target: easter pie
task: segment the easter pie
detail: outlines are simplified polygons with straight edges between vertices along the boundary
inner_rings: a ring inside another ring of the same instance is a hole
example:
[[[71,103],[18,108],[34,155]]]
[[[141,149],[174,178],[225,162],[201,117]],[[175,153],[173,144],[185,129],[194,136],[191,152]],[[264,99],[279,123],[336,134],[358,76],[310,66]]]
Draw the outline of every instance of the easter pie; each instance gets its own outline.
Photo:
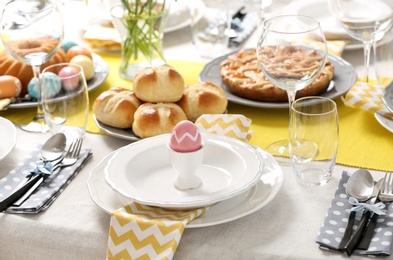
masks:
[[[256,51],[255,49],[249,50],[244,49],[234,54],[228,56],[220,65],[220,73],[223,81],[228,88],[236,95],[247,99],[266,102],[287,102],[288,99],[286,91],[274,86],[264,75],[258,64]],[[328,59],[320,75],[312,84],[301,90],[297,91],[296,97],[298,97],[317,95],[326,91],[334,75],[334,68],[332,64]],[[300,75],[302,70],[308,69],[305,64],[297,63],[294,72]]]

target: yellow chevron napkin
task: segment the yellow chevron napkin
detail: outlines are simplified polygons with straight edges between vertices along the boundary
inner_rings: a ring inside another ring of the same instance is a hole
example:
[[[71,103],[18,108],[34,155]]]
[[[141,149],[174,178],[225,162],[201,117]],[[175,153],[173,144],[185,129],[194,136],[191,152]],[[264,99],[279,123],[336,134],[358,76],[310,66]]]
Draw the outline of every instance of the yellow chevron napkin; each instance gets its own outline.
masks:
[[[328,42],[327,40],[328,53],[333,54],[331,55],[342,56],[343,52],[347,42],[343,40],[329,40]]]
[[[213,134],[217,134],[224,135],[242,140],[242,141],[247,142],[250,140],[254,132],[250,130],[252,120],[248,118],[243,115],[235,114],[205,114],[196,119],[195,123],[200,130]]]
[[[373,112],[371,113],[377,112],[380,114],[389,118],[393,118],[393,114],[387,111],[383,102],[382,97],[384,86],[363,82],[356,82],[355,84],[346,95],[344,100],[344,104],[350,107],[361,109],[366,111]]]
[[[111,260],[118,259],[172,259],[180,242],[181,236],[187,224],[205,212],[209,208],[204,208],[193,210],[174,210],[148,206],[134,202],[129,205],[123,207],[113,212],[111,217],[107,255],[107,259]]]

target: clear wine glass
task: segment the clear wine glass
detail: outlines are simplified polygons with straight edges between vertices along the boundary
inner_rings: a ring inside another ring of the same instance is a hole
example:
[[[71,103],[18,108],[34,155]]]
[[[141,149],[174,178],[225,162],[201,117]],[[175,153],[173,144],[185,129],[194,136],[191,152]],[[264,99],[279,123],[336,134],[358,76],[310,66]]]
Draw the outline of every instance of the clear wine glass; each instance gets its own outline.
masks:
[[[51,58],[56,52],[60,46],[63,38],[64,31],[62,18],[55,4],[47,0],[13,0],[5,5],[2,13],[1,22],[1,36],[5,49],[9,52],[11,56],[21,62],[32,66],[34,75],[38,80],[37,114],[29,124],[21,125],[21,129],[31,132],[47,132],[48,130],[44,116],[41,99],[40,66]]]
[[[318,21],[311,17],[298,15],[284,15],[270,18],[266,20],[262,23],[262,31],[257,46],[257,57],[260,67],[267,79],[279,88],[283,89],[287,92],[290,108],[296,96],[296,92],[308,86],[317,78],[324,67],[327,55],[327,47],[325,38]],[[270,144],[266,150],[277,158],[281,164],[289,164],[289,141],[287,139]],[[291,117],[291,109],[289,109],[289,114]],[[309,149],[314,149],[311,144]]]
[[[347,33],[353,38],[363,42],[364,50],[364,81],[369,82],[369,75],[370,53],[374,43],[382,39],[388,31],[392,28],[393,10],[393,4],[391,0],[337,0],[338,15],[343,26]]]

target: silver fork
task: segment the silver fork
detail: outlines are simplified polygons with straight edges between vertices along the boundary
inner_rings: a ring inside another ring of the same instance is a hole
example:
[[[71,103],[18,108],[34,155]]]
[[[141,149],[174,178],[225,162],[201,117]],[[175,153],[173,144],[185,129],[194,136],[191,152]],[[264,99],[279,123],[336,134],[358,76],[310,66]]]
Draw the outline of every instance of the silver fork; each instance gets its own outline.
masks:
[[[386,172],[386,173],[382,181],[382,183],[379,195],[378,194],[378,199],[382,202],[388,202],[393,201],[393,176],[392,172]],[[378,217],[378,215],[374,213],[372,217],[371,217],[362,239],[358,246],[359,249],[362,249],[367,250],[371,241],[374,231]]]
[[[16,199],[9,205],[15,206],[19,206],[39,187],[49,175],[39,174],[33,177],[21,187],[13,192],[10,196],[17,193],[19,196],[15,195]],[[69,166],[75,164],[79,157],[83,141],[82,137],[73,141],[70,146],[65,156],[57,161],[55,163],[52,169],[52,173],[60,167],[64,167]],[[27,191],[26,186],[30,187]],[[23,190],[24,192],[20,191]]]
[[[388,202],[393,201],[393,173],[391,172],[386,172],[381,190],[379,197],[378,197],[380,201],[384,202]]]
[[[52,170],[54,171],[60,167],[64,167],[73,165],[74,164],[75,164],[79,157],[83,141],[83,139],[81,138],[76,138],[71,144],[65,156],[60,160],[55,163]]]

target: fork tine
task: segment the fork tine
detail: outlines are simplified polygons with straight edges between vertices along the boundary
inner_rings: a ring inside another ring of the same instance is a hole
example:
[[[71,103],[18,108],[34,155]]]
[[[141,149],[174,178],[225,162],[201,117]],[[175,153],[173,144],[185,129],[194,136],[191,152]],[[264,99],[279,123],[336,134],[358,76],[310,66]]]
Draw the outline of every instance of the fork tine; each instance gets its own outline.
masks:
[[[73,158],[78,158],[80,154],[83,141],[83,139],[82,138],[78,138],[75,146],[77,147],[74,150]]]

